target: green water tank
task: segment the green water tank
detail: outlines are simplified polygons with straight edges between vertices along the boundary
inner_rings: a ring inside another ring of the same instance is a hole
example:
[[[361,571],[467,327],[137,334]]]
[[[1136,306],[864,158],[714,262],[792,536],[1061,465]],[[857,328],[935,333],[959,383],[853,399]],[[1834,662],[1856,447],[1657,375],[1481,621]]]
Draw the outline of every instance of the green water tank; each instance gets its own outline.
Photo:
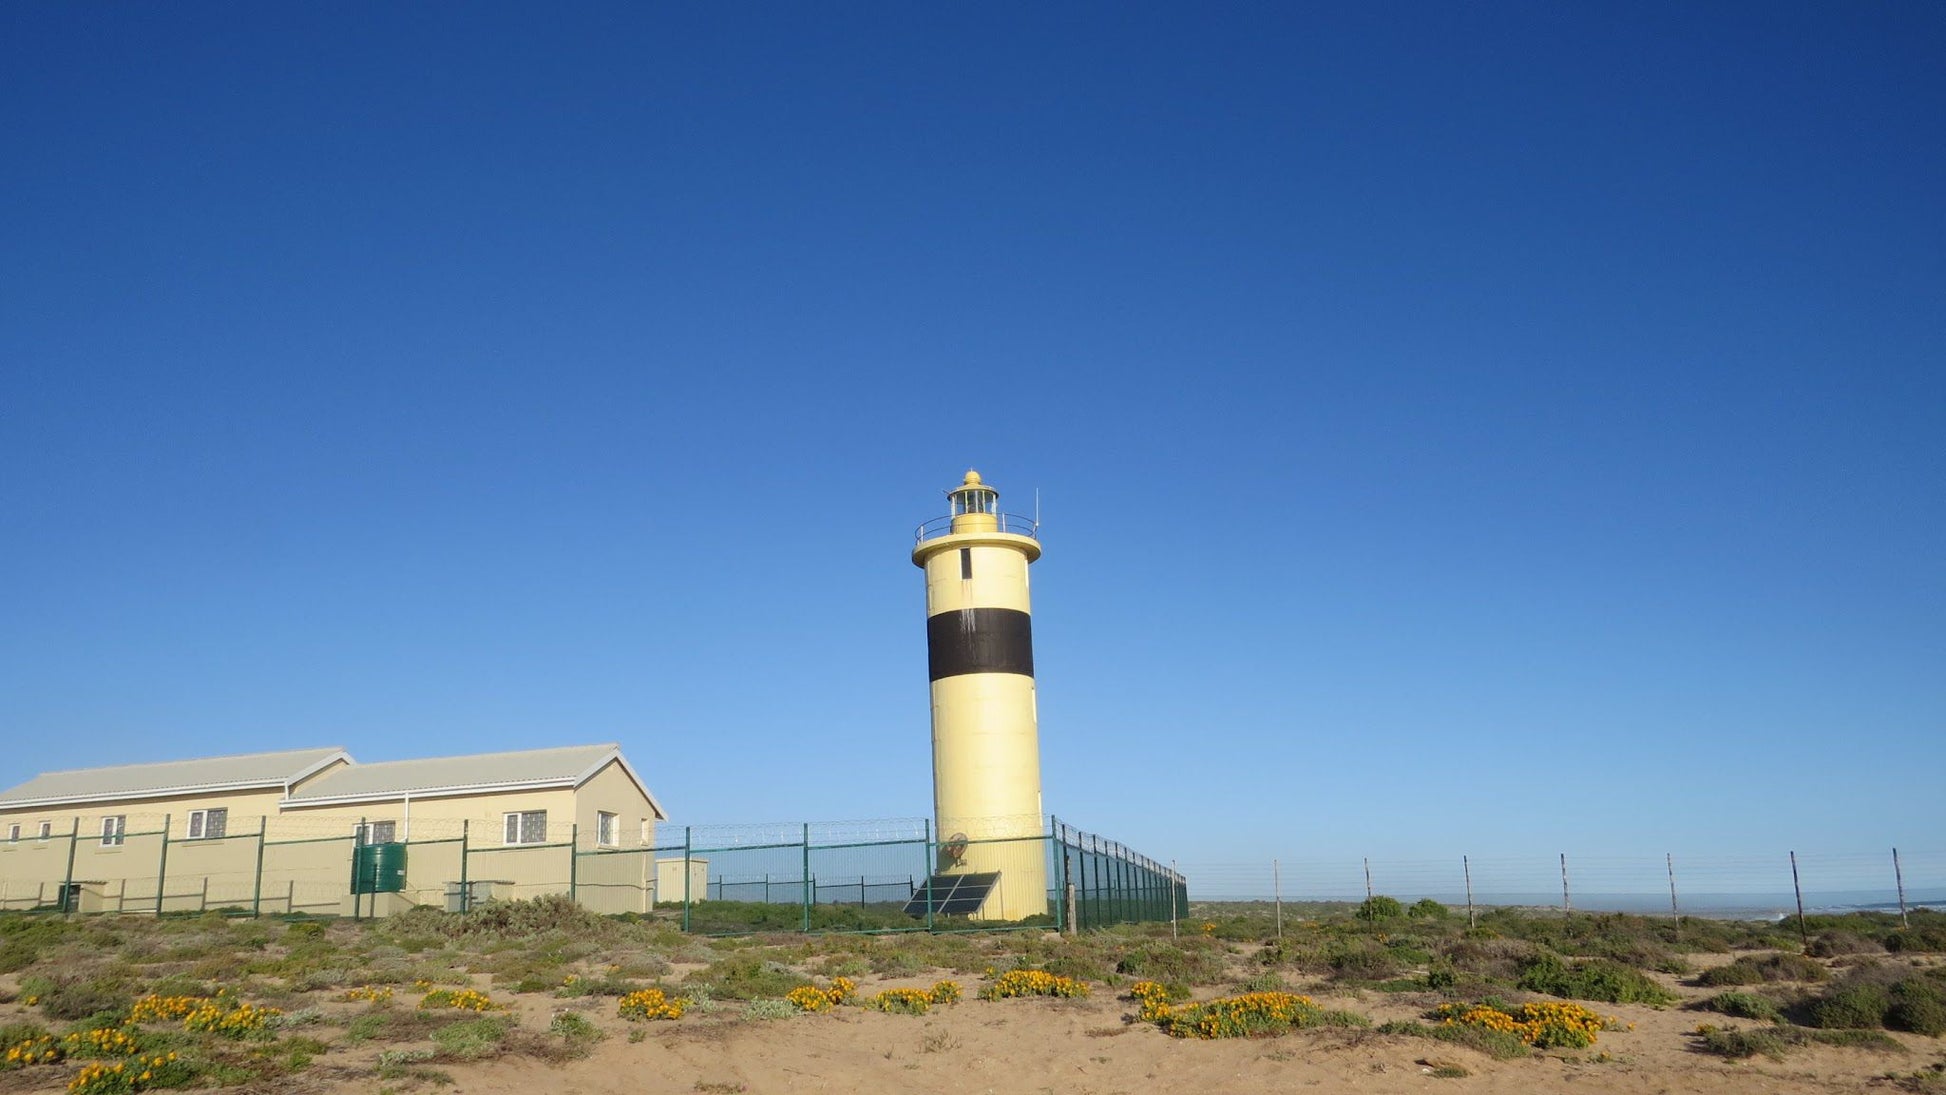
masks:
[[[358,894],[399,892],[404,888],[406,869],[407,847],[403,842],[360,845],[355,850],[353,892]]]

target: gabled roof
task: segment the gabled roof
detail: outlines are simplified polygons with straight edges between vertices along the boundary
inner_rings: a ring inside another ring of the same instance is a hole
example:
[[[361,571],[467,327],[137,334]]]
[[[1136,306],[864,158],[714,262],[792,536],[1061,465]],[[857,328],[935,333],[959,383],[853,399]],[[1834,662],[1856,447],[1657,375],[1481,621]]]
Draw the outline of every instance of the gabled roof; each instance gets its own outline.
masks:
[[[398,800],[407,797],[448,797],[488,792],[579,787],[612,762],[618,763],[647,799],[659,820],[667,820],[665,811],[621,753],[617,743],[408,760],[353,765],[331,772],[289,795],[285,801],[290,807]]]
[[[0,809],[58,805],[257,789],[282,789],[338,761],[351,759],[343,748],[330,747],[219,757],[125,765],[44,773],[0,794]]]

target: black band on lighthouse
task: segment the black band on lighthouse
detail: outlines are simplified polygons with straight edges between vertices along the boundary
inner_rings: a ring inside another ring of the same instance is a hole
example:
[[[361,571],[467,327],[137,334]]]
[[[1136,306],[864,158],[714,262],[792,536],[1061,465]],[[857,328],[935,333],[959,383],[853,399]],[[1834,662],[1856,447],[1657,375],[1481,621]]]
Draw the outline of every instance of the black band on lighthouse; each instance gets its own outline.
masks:
[[[998,608],[970,608],[942,612],[927,618],[927,629],[930,679],[935,680],[964,674],[989,672],[1033,675],[1031,617],[1026,611]]]

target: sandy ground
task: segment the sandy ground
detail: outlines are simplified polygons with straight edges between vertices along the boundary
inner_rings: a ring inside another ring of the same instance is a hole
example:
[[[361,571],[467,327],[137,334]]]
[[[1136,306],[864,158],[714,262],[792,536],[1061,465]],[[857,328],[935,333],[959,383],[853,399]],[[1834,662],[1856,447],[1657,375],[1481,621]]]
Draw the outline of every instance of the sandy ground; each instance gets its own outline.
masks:
[[[1825,1047],[1797,1049],[1782,1061],[1731,1062],[1694,1051],[1688,1032],[1709,1016],[1681,1010],[1620,1006],[1602,1008],[1636,1029],[1605,1033],[1591,1049],[1502,1062],[1443,1042],[1357,1031],[1302,1032],[1273,1039],[1202,1042],[1173,1039],[1150,1025],[1129,1022],[1134,1005],[1104,992],[1088,1000],[969,1001],[916,1018],[853,1009],[776,1021],[704,1018],[649,1025],[647,1038],[631,1045],[622,1024],[590,1012],[611,1034],[588,1058],[556,1066],[529,1060],[448,1067],[457,1094],[492,1095],[541,1091],[591,1095],[679,1092],[875,1092],[1105,1095],[1121,1092],[1244,1092],[1302,1090],[1373,1092],[1628,1092],[1712,1095],[1880,1090],[1898,1090],[1882,1078],[1946,1061],[1946,1048],[1938,1040],[1899,1035],[1913,1052],[1903,1055]],[[1414,1017],[1434,1001],[1371,994],[1321,1002],[1365,1011],[1377,1021]],[[375,1086],[368,1073],[328,1091],[372,1091]],[[1433,1064],[1459,1064],[1471,1075],[1453,1078],[1432,1076]],[[524,1024],[542,1027],[549,1016],[543,1007]]]
[[[447,1087],[429,1078],[381,1080],[372,1067],[381,1045],[335,1046],[308,1071],[280,1082],[274,1090],[307,1093],[410,1091],[481,1095],[556,1092],[566,1095],[653,1095],[659,1093],[896,1092],[958,1094],[1321,1091],[1330,1092],[1612,1092],[1720,1095],[1898,1091],[1889,1074],[1909,1075],[1946,1061],[1946,1040],[1896,1034],[1907,1054],[1826,1047],[1797,1047],[1785,1059],[1733,1062],[1697,1051],[1691,1032],[1700,1021],[1726,1022],[1722,1017],[1675,1007],[1597,1006],[1634,1029],[1605,1032],[1593,1048],[1504,1061],[1436,1040],[1344,1030],[1304,1031],[1277,1038],[1205,1042],[1177,1040],[1133,1019],[1134,1004],[1099,986],[1089,999],[966,1000],[922,1016],[887,1015],[854,1007],[778,1020],[745,1019],[740,1004],[724,1002],[716,1013],[642,1025],[618,1019],[613,999],[560,1000],[533,995],[513,999],[523,1030],[542,1031],[557,1010],[579,1011],[608,1035],[586,1057],[556,1064],[527,1057],[426,1065],[453,1079]],[[1419,1018],[1437,997],[1369,992],[1317,998],[1321,1005],[1359,1011],[1377,1021]],[[62,1091],[69,1071],[0,1074],[0,1092]],[[926,980],[861,983],[866,993],[894,986],[924,987]],[[1710,993],[1664,977],[1664,982],[1691,1000]],[[1459,1065],[1467,1076],[1434,1076],[1434,1065]]]

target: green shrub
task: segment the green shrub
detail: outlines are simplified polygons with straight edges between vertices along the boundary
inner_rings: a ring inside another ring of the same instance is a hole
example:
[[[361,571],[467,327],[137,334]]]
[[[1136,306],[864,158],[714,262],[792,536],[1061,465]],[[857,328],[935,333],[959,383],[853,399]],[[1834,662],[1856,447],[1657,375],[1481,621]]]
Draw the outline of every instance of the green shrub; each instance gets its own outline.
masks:
[[[1768,998],[1753,993],[1738,991],[1727,991],[1716,995],[1703,1002],[1702,1007],[1730,1016],[1768,1022],[1780,1020],[1782,1016],[1777,1004]]]
[[[1397,899],[1383,895],[1375,895],[1367,899],[1359,905],[1357,912],[1358,918],[1370,922],[1403,918],[1406,914],[1403,906]]]
[[[71,1021],[110,1012],[124,1016],[131,996],[130,986],[120,981],[76,976],[63,976],[49,979],[46,987],[38,993],[39,1005],[49,1018]],[[23,981],[23,993],[27,988],[27,982]]]
[[[513,1018],[508,1016],[490,1016],[447,1024],[432,1033],[432,1039],[442,1057],[459,1060],[477,1059],[496,1055],[515,1024]]]
[[[714,999],[745,1000],[763,998],[781,998],[804,981],[804,976],[786,965],[766,960],[761,952],[747,951],[722,957],[704,969],[690,974],[685,982],[706,988]]]
[[[1522,989],[1566,998],[1614,1003],[1640,1003],[1659,1005],[1674,1002],[1677,998],[1643,973],[1607,959],[1597,959],[1572,965],[1563,962],[1557,955],[1543,954],[1528,962],[1521,972],[1518,984]]]
[[[1834,987],[1809,1005],[1807,1014],[1810,1025],[1821,1028],[1878,1028],[1883,1026],[1892,1003],[1889,992],[1883,985],[1869,981],[1859,981]]]
[[[581,1013],[564,1011],[554,1015],[549,1023],[548,1032],[561,1038],[569,1049],[581,1054],[605,1037],[604,1033]]]
[[[1895,983],[1890,990],[1890,1006],[1885,1015],[1885,1024],[1891,1028],[1934,1037],[1946,1033],[1946,994],[1930,980],[1914,975]]]
[[[1696,980],[1699,985],[1710,987],[1726,987],[1775,982],[1814,982],[1827,980],[1828,975],[1823,966],[1811,958],[1799,954],[1777,953],[1758,956],[1742,956],[1728,964],[1707,971]]]
[[[1814,1030],[1801,1032],[1805,1040],[1838,1047],[1896,1053],[1909,1052],[1904,1045],[1881,1031],[1860,1029],[1839,1029],[1835,1030]]]
[[[1423,898],[1412,905],[1407,911],[1408,917],[1433,920],[1444,920],[1450,917],[1451,913],[1447,906],[1431,898]]]
[[[798,1013],[796,1006],[786,999],[770,998],[760,998],[748,1002],[743,1013],[745,1018],[755,1020],[777,1020],[790,1019]]]
[[[1946,925],[1931,924],[1889,933],[1883,940],[1885,949],[1897,953],[1937,953],[1946,952]]]
[[[1730,1059],[1744,1059],[1760,1054],[1775,1059],[1782,1059],[1788,1044],[1784,1036],[1775,1030],[1762,1028],[1747,1030],[1732,1027],[1720,1028],[1705,1026],[1698,1029],[1698,1037],[1704,1050]]]
[[[1432,1025],[1413,1021],[1390,1021],[1376,1027],[1376,1032],[1383,1034],[1408,1035],[1461,1045],[1501,1060],[1525,1057],[1531,1053],[1531,1047],[1516,1034],[1503,1031],[1495,1031],[1473,1024]]]
[[[1492,937],[1479,937],[1467,932],[1462,938],[1444,945],[1444,957],[1457,972],[1491,980],[1511,982],[1519,978],[1522,968],[1538,954],[1534,945],[1523,940]]]
[[[1127,952],[1114,967],[1115,971],[1129,976],[1161,982],[1176,982],[1192,985],[1209,985],[1219,983],[1226,979],[1226,969],[1222,954],[1213,948],[1194,942],[1187,946],[1176,946],[1166,942],[1141,945]],[[1089,980],[1106,980],[1106,976],[1077,971],[1058,970],[1053,963],[1047,963],[1046,971]]]
[[[1849,932],[1826,931],[1811,940],[1806,949],[1806,954],[1818,958],[1831,958],[1863,954],[1883,954],[1886,949],[1876,938]]]
[[[1327,952],[1327,961],[1332,977],[1338,980],[1376,981],[1392,977],[1400,971],[1401,965],[1396,956],[1386,948],[1368,940],[1354,939],[1332,946]]]

